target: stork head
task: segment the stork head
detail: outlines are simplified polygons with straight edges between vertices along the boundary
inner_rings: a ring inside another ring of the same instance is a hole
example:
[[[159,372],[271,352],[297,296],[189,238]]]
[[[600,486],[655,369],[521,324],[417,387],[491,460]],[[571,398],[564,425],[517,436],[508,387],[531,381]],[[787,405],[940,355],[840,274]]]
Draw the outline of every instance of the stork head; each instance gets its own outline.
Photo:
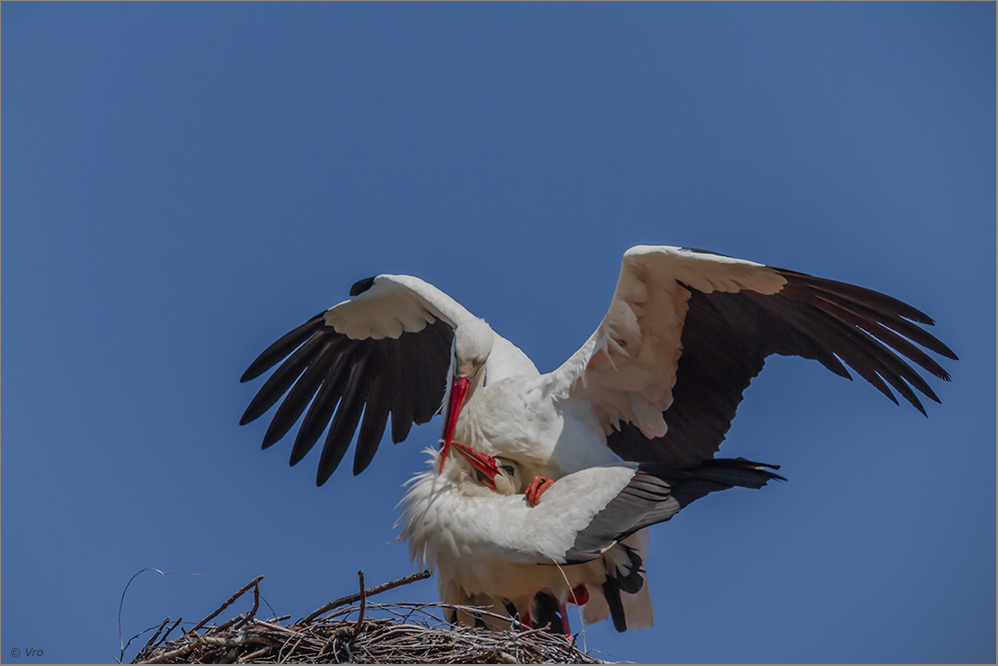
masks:
[[[482,319],[474,318],[458,325],[455,330],[452,351],[450,384],[445,417],[444,442],[441,454],[441,472],[453,439],[454,430],[462,408],[473,390],[484,382],[485,374],[485,365],[492,350],[494,335],[490,327]]]
[[[454,440],[453,444],[454,450],[464,458],[472,468],[475,478],[481,483],[504,495],[516,494],[520,492],[520,476],[518,466],[511,461],[494,457],[467,446]]]
[[[522,490],[522,484],[519,466],[511,461],[501,458],[496,458],[495,460],[500,472],[494,479],[494,488],[502,494],[507,495],[519,494]]]

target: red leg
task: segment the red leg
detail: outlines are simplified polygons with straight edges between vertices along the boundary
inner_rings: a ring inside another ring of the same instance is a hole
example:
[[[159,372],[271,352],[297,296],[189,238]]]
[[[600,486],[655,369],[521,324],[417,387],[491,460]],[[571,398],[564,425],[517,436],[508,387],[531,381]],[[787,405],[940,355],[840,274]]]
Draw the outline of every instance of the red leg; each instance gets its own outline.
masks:
[[[584,584],[582,584],[572,589],[567,601],[582,606],[586,604],[589,600],[589,595],[588,590]]]
[[[536,506],[538,503],[542,494],[554,483],[551,478],[540,476],[536,476],[529,483],[525,491],[526,496],[531,505]]]

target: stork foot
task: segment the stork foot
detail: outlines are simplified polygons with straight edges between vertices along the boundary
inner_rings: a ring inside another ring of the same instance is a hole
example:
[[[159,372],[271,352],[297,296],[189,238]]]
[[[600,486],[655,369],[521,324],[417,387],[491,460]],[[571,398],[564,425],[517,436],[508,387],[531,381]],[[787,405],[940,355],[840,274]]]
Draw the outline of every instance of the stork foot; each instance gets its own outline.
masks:
[[[542,495],[554,482],[551,478],[540,476],[535,476],[530,482],[525,490],[525,494],[529,503],[533,506],[537,505]]]

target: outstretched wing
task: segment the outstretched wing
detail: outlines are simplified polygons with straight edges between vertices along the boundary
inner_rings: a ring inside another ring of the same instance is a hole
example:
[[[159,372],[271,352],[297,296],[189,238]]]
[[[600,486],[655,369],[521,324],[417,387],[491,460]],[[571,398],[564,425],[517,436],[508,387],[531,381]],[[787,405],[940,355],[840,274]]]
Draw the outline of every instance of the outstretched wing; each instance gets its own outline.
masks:
[[[712,458],[723,440],[745,391],[770,354],[795,355],[816,360],[836,374],[850,379],[847,365],[897,403],[891,387],[924,413],[915,390],[938,402],[935,392],[906,360],[947,381],[948,373],[919,346],[951,359],[958,358],[949,348],[918,325],[933,325],[929,316],[896,299],[868,289],[707,252],[669,247],[638,246],[625,252],[620,276],[608,313],[591,339],[556,372],[566,384],[568,398],[589,401],[603,426],[610,448],[627,460],[691,463]]]
[[[351,298],[319,314],[277,340],[256,359],[241,377],[242,382],[252,380],[283,360],[279,368],[267,379],[242,416],[241,425],[255,420],[287,394],[273,418],[263,440],[263,449],[283,438],[305,411],[289,460],[293,466],[310,451],[331,421],[318,466],[317,485],[322,485],[339,465],[360,423],[353,468],[355,476],[365,469],[374,457],[391,413],[393,442],[404,441],[413,425],[428,422],[440,407],[446,386],[454,327],[473,315],[448,296],[415,276],[381,275],[355,283],[350,291]]]

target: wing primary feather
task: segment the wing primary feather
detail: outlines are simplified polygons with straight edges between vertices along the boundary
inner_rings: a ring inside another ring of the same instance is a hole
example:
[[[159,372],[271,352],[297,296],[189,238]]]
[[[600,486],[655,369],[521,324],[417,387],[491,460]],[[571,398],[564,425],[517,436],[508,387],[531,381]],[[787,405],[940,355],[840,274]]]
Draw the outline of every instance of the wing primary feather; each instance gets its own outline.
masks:
[[[372,373],[374,377],[371,384],[357,440],[354,460],[353,475],[358,475],[368,467],[378,449],[387,424],[389,409],[389,400],[385,390],[387,384],[384,374]]]
[[[894,353],[864,330],[853,325],[834,314],[813,306],[811,317],[813,330],[830,337],[828,344],[840,354],[844,360],[862,376],[897,404],[897,400],[883,381],[885,380],[922,413],[927,413],[916,395],[904,381],[904,377],[918,376],[915,372]],[[935,399],[931,389],[925,395]],[[842,345],[834,342],[836,335]],[[919,377],[916,381],[924,383]]]
[[[323,341],[323,334],[315,333],[288,358],[267,380],[250,403],[240,420],[240,425],[244,425],[256,419],[270,408],[288,389],[299,377],[312,359],[313,354]]]
[[[314,333],[325,326],[324,321],[325,310],[300,326],[287,333],[271,345],[254,360],[240,378],[240,382],[247,382],[259,376],[289,354],[297,347]]]
[[[683,333],[683,343],[703,347],[714,354],[731,346],[736,339],[741,341],[734,353],[757,360],[759,371],[766,356],[770,354],[795,355],[817,360],[831,372],[850,380],[850,374],[829,348],[810,329],[810,323],[802,320],[801,303],[779,296],[767,296],[748,291],[738,293],[703,294],[694,291],[690,299],[690,311]],[[698,337],[711,336],[712,343],[709,348],[699,343]],[[714,315],[709,321],[706,316],[709,312]],[[691,335],[687,335],[687,327],[691,328]]]
[[[778,273],[787,278],[791,285],[807,286],[819,291],[838,296],[855,302],[864,304],[877,311],[895,313],[912,321],[927,325],[934,325],[934,321],[926,314],[906,303],[888,295],[863,287],[785,269],[774,268]]]
[[[838,333],[844,337],[852,339],[853,344],[841,346],[835,351],[849,366],[897,405],[898,401],[877,371],[877,362],[859,342],[860,338],[856,329],[847,326],[845,330],[826,323],[817,334],[824,335],[831,329],[839,328]]]
[[[859,319],[852,313],[831,304],[827,304],[822,308],[830,307],[829,315],[838,319],[846,325],[855,325],[871,338],[869,343],[877,348],[881,353],[888,354],[893,358],[891,365],[896,368],[897,373],[925,395],[938,403],[939,399],[929,385],[916,371],[889,349],[893,348],[938,377],[948,380],[949,375],[936,365],[938,373],[933,369],[934,361],[907,341],[877,322]],[[919,353],[928,363],[920,362]],[[882,342],[883,346],[877,343],[873,338]]]
[[[334,340],[327,340],[317,354],[313,360],[288,393],[278,408],[265,434],[261,448],[266,449],[284,437],[298,419],[320,387],[324,379],[336,357],[336,346]]]
[[[399,443],[407,437],[414,421],[412,403],[414,398],[411,384],[406,380],[412,378],[412,360],[408,352],[408,340],[406,336],[402,336],[393,359],[395,384],[393,392],[394,397],[391,409],[393,443]]]
[[[405,440],[410,432],[413,422],[410,418],[393,409],[391,413],[391,434],[393,443],[396,444]]]
[[[764,358],[770,354],[795,355],[816,360],[832,372],[847,379],[851,379],[849,372],[836,357],[846,360],[843,351],[848,351],[823,329],[821,320],[815,321],[814,313],[818,310],[806,302],[782,296],[783,292],[774,296],[765,296],[750,291],[737,294],[719,295],[716,300],[727,297],[726,304],[731,311],[743,305],[754,304],[758,309],[755,315],[757,319],[763,312],[768,316],[763,319],[763,336],[757,336],[758,353]],[[732,329],[732,334],[738,334],[738,327]]]
[[[367,357],[355,361],[350,371],[347,381],[347,388],[329,430],[320,459],[316,480],[317,487],[323,485],[339,465],[348,447],[356,429],[367,394],[370,378],[365,373]]]
[[[884,379],[919,411],[927,416],[926,412],[918,397],[905,382],[905,378],[915,377],[918,381],[922,381],[914,371],[890,350],[880,345],[864,331],[859,329],[853,329],[857,339],[857,355],[862,355],[867,363],[878,375]],[[926,396],[938,402],[938,399],[930,388]]]
[[[786,302],[782,299],[749,294],[751,298],[775,317],[791,324],[797,333],[797,337],[817,344],[822,350],[836,355],[897,405],[897,400],[876,370],[883,367],[876,354],[871,354],[867,343],[868,337],[858,328],[846,325],[808,302],[796,301]],[[813,357],[794,348],[801,340],[774,339],[772,351],[782,354],[793,353],[807,357]],[[877,345],[879,351],[884,350],[883,346]]]
[[[353,352],[358,343],[352,340],[348,340],[327,371],[322,384],[306,414],[297,434],[290,456],[290,465],[295,466],[312,448],[326,427],[346,386],[346,376],[345,369],[349,366]]]
[[[935,376],[946,381],[951,379],[949,374],[935,361],[910,341],[913,341],[933,351],[940,353],[939,349],[934,349],[931,345],[933,341],[939,344],[947,352],[952,353],[947,347],[918,327],[903,319],[871,311],[859,304],[855,304],[850,307],[834,301],[821,298],[815,301],[815,306],[851,324],[862,328],[886,345],[896,350]]]

